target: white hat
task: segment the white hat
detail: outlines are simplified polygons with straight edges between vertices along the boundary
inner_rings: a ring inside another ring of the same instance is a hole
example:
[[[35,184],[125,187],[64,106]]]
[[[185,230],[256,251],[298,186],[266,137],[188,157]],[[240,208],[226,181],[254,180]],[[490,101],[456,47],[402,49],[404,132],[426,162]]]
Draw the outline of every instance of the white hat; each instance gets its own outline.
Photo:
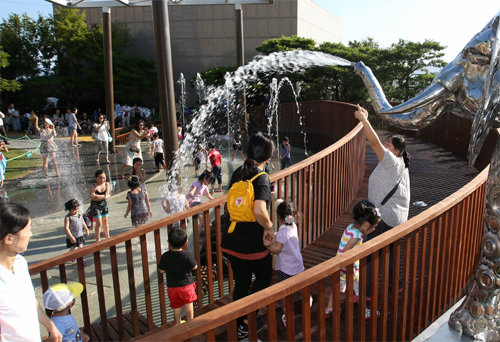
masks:
[[[45,118],[45,122],[50,125],[53,126],[54,126],[53,122],[48,118]]]
[[[63,310],[69,306],[74,299],[76,297],[80,295],[84,289],[82,283],[77,282],[70,284],[60,283],[52,286],[44,293],[43,298],[43,303],[45,308],[50,310],[59,311]]]

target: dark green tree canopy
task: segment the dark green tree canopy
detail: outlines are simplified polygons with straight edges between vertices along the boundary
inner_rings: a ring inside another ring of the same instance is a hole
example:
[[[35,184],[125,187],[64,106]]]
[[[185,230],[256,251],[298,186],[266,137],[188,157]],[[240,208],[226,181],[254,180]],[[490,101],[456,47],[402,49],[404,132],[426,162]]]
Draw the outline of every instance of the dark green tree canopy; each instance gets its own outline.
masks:
[[[61,7],[56,10],[53,15],[46,18],[40,16],[35,20],[26,15],[12,14],[0,24],[0,38],[4,51],[9,57],[10,64],[2,67],[2,78],[15,80],[23,89],[15,94],[2,94],[3,99],[24,108],[41,107],[46,96],[57,96],[63,105],[81,105],[91,108],[99,106],[103,107],[104,99],[104,71],[103,32],[102,25],[88,26],[83,11]],[[156,77],[154,61],[130,55],[127,51],[131,42],[129,31],[117,25],[112,25],[112,34],[115,101],[120,103],[133,102],[150,106],[155,103]]]
[[[302,49],[325,52],[348,60],[352,62],[362,61],[372,69],[385,91],[389,101],[396,102],[402,102],[414,96],[428,85],[436,74],[430,71],[445,66],[442,50],[445,48],[437,42],[427,40],[422,43],[402,40],[393,44],[388,48],[381,48],[372,37],[362,41],[352,41],[347,45],[340,43],[326,42],[317,46],[314,40],[295,36],[284,37],[267,40],[257,47],[257,51],[267,54],[275,52]],[[361,78],[356,75],[351,67],[332,67],[313,67],[298,74],[288,74],[262,75],[262,81],[258,84],[253,86],[254,91],[261,93],[260,98],[266,91],[273,77],[279,78],[288,77],[294,84],[300,82],[302,86],[301,97],[302,101],[323,99],[344,101],[354,103],[368,101],[368,95]],[[217,67],[202,73],[202,77],[207,84],[222,84],[224,73],[219,71],[225,68]],[[283,93],[286,101],[290,99],[286,89]]]

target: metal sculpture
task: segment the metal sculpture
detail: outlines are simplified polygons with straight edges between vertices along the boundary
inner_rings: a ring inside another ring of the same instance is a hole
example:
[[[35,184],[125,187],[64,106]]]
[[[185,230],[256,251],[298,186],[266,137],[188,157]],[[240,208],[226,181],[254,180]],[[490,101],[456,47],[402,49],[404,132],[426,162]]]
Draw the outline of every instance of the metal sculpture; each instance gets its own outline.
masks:
[[[469,165],[473,165],[488,133],[494,122],[500,122],[500,11],[486,26],[482,31],[476,34],[455,59],[439,72],[429,87],[412,99],[400,105],[393,107],[389,104],[379,83],[370,69],[361,62],[354,64],[355,72],[361,76],[368,90],[374,109],[387,121],[396,126],[407,129],[418,129],[424,127],[433,121],[443,113],[448,112],[473,120],[471,131],[471,139],[468,150]],[[485,233],[481,244],[482,252],[480,263],[476,268],[465,299],[461,305],[450,317],[448,325],[478,340],[487,341],[500,341],[500,142],[499,140],[493,153],[486,190]]]

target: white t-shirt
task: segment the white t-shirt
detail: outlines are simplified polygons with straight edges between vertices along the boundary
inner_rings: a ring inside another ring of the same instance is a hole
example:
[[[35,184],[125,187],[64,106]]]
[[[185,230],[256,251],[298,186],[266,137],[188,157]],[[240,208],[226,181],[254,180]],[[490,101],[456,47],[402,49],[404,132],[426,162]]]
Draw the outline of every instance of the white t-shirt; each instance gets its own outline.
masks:
[[[410,181],[408,169],[405,166],[403,158],[395,156],[392,152],[385,148],[383,159],[379,163],[372,173],[369,178],[368,195],[368,200],[380,209],[382,220],[389,226],[394,227],[405,222],[408,218],[410,198]],[[381,202],[394,187],[401,177],[401,181],[396,191],[388,201],[381,207]]]
[[[162,139],[158,138],[159,139],[153,140],[153,152],[156,153],[163,153],[164,148],[164,143]]]
[[[32,341],[40,342],[41,338],[40,333],[36,299],[34,290],[29,272],[27,263],[24,257],[18,254],[14,262],[14,273],[0,265],[0,341],[4,342],[11,341],[27,342]]]
[[[105,122],[99,129],[99,124],[95,122],[94,126],[97,131],[97,140],[104,141],[108,141],[108,134],[107,129],[107,125]]]
[[[70,113],[72,114],[69,114],[68,119],[68,124],[71,128],[72,127],[76,128],[77,126],[77,121],[76,117],[74,113]]]
[[[0,110],[0,126],[1,126],[5,125],[3,123],[3,118],[5,118],[5,116]]]
[[[288,275],[292,276],[304,271],[303,260],[300,248],[297,231],[297,227],[294,222],[291,226],[285,225],[280,226],[279,230],[276,236],[275,240],[283,244],[281,251],[276,257],[275,270],[279,270]]]

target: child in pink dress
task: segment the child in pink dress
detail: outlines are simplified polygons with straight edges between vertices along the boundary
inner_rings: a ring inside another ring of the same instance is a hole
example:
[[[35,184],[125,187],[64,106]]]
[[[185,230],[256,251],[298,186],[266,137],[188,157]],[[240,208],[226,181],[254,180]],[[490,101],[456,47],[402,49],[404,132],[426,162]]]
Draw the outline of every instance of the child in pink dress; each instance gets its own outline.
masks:
[[[275,241],[272,243],[266,246],[270,252],[276,255],[275,262],[275,269],[278,273],[278,282],[283,281],[295,275],[304,271],[303,260],[299,243],[297,228],[294,217],[296,213],[292,203],[287,201],[282,201],[277,208],[277,219],[280,227],[275,237]],[[286,326],[286,312],[282,316],[283,325]],[[283,299],[282,303],[284,312],[285,310],[285,304]],[[312,305],[312,297],[310,297],[310,305]]]

